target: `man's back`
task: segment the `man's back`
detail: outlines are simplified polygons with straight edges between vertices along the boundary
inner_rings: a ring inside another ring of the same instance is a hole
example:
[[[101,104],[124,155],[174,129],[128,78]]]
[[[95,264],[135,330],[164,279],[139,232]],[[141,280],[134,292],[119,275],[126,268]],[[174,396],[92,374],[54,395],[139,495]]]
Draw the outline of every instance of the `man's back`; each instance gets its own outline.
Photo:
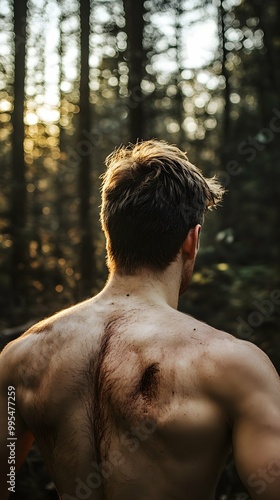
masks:
[[[211,396],[207,388],[207,371],[211,363],[209,356],[209,341],[213,342],[213,335],[224,335],[205,325],[166,306],[149,308],[128,296],[120,302],[112,303],[99,299],[92,299],[34,327],[29,335],[22,338],[23,350],[18,356],[24,356],[18,370],[19,375],[17,401],[22,416],[38,442],[62,498],[123,499],[166,499],[170,498],[200,500],[212,499],[217,481],[227,458],[230,446],[230,433],[225,414],[219,405]]]

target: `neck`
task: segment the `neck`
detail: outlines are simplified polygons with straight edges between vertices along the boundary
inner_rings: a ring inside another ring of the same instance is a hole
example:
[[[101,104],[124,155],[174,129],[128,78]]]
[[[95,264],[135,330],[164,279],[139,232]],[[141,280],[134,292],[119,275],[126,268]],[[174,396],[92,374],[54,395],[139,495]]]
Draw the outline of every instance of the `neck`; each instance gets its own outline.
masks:
[[[140,302],[152,305],[168,305],[173,308],[177,309],[178,305],[182,268],[179,262],[175,261],[167,269],[162,272],[155,273],[147,269],[143,269],[136,274],[132,275],[124,275],[117,272],[112,272],[109,276],[108,280],[102,292],[103,298],[115,296],[122,297],[131,296]]]

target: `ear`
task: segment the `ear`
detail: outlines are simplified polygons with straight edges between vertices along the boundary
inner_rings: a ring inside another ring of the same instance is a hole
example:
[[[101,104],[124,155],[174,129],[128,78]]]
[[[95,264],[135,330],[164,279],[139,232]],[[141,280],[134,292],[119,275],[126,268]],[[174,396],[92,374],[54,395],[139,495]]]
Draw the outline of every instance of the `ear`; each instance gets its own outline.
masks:
[[[190,229],[189,233],[188,234],[183,243],[182,247],[183,255],[185,255],[186,256],[188,260],[194,260],[196,256],[199,246],[199,237],[201,229],[201,225],[197,224],[194,228]]]

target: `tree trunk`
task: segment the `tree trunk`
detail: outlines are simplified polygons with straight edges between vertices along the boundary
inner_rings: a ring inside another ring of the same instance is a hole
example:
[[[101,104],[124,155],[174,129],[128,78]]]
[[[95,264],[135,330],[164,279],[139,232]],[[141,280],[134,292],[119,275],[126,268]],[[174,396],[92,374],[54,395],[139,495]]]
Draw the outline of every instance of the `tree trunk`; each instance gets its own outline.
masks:
[[[220,0],[218,15],[219,13],[219,32],[221,56],[221,73],[225,80],[224,97],[225,102],[224,106],[222,124],[222,129],[220,135],[221,139],[220,150],[220,160],[222,169],[226,168],[227,163],[230,159],[231,152],[230,149],[231,124],[230,113],[231,109],[229,73],[226,64],[228,51],[226,47],[226,31],[225,18],[226,12],[222,0]],[[234,211],[232,209],[232,198],[230,195],[225,197],[223,201],[222,224],[225,228],[230,228],[233,224]]]
[[[144,138],[145,131],[143,102],[144,96],[141,87],[144,69],[145,56],[143,47],[144,15],[145,11],[144,4],[144,0],[124,0],[124,6],[126,21],[126,31],[128,38],[128,57],[129,79],[128,87],[129,93],[128,105],[129,109],[129,140],[133,143]]]
[[[224,112],[223,123],[223,142],[225,146],[229,140],[230,134],[230,93],[229,76],[228,71],[226,67],[227,55],[225,31],[226,31],[225,23],[224,18],[225,20],[225,11],[222,0],[221,0],[219,8],[220,26],[220,41],[222,56],[221,60],[222,64],[222,69],[221,73],[225,80],[224,98],[225,100]]]
[[[177,0],[177,3],[175,5],[175,10],[174,14],[175,18],[175,36],[176,44],[175,42],[177,67],[176,82],[177,92],[175,96],[175,118],[180,128],[178,133],[179,147],[185,149],[186,145],[185,143],[186,139],[186,135],[184,130],[182,126],[184,114],[184,98],[181,85],[182,81],[182,73],[183,69],[182,64],[182,29],[181,20],[183,13],[182,0]]]
[[[274,30],[272,29],[276,25],[279,34],[279,24],[277,24],[279,19],[279,11],[280,13],[279,5],[275,4],[276,12],[276,21],[274,25],[273,20],[268,24],[266,19],[267,13],[267,5],[263,4],[263,2],[259,0],[253,0],[253,7],[257,16],[259,20],[259,26],[264,34],[263,40],[266,51],[266,55],[265,60],[267,64],[267,68],[266,68],[268,77],[267,80],[270,84],[268,90],[274,90],[278,94],[279,89],[279,85],[277,68],[279,65],[279,61],[275,58],[274,49],[274,44],[273,42]]]
[[[25,278],[28,258],[26,233],[26,205],[27,201],[26,194],[25,164],[24,159],[24,93],[25,71],[26,49],[26,30],[27,0],[18,1],[14,0],[13,8],[14,12],[15,57],[14,62],[14,107],[12,115],[12,123],[13,127],[12,140],[12,184],[10,214],[11,224],[11,230],[13,242],[12,253],[12,271],[13,301],[16,305],[20,305],[24,297]]]
[[[56,192],[55,205],[55,217],[57,225],[57,232],[55,240],[55,248],[54,252],[57,259],[63,257],[63,241],[65,228],[63,226],[64,202],[64,192],[65,182],[63,178],[64,162],[61,158],[65,150],[65,129],[60,125],[59,138],[59,142],[60,158],[57,164],[57,172],[54,181],[54,187]],[[63,65],[64,48],[62,28],[62,24],[65,18],[61,4],[60,7],[59,30],[59,44],[58,48],[59,62],[59,75],[60,109],[60,116],[62,116],[61,112],[63,105],[64,93],[61,88],[62,83],[64,78]]]
[[[90,104],[89,99],[90,95],[89,80],[89,48],[90,26],[90,0],[80,0],[80,7],[81,50],[80,85],[80,104],[78,152],[80,156],[79,173],[80,222],[80,268],[81,276],[79,292],[82,297],[90,295],[94,284],[95,276],[95,268],[94,249],[92,239],[92,226],[90,214],[91,180],[91,159],[92,147],[90,142],[86,139],[85,132],[90,134],[91,128],[91,123]]]

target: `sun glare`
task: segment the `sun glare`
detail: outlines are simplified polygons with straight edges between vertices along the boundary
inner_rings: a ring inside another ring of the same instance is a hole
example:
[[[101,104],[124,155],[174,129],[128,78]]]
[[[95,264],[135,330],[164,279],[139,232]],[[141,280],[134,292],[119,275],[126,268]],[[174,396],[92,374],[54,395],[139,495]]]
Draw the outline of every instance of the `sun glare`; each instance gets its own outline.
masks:
[[[25,120],[24,120],[26,125],[36,125],[38,122],[38,117],[36,113],[31,112],[27,112],[25,116]]]

